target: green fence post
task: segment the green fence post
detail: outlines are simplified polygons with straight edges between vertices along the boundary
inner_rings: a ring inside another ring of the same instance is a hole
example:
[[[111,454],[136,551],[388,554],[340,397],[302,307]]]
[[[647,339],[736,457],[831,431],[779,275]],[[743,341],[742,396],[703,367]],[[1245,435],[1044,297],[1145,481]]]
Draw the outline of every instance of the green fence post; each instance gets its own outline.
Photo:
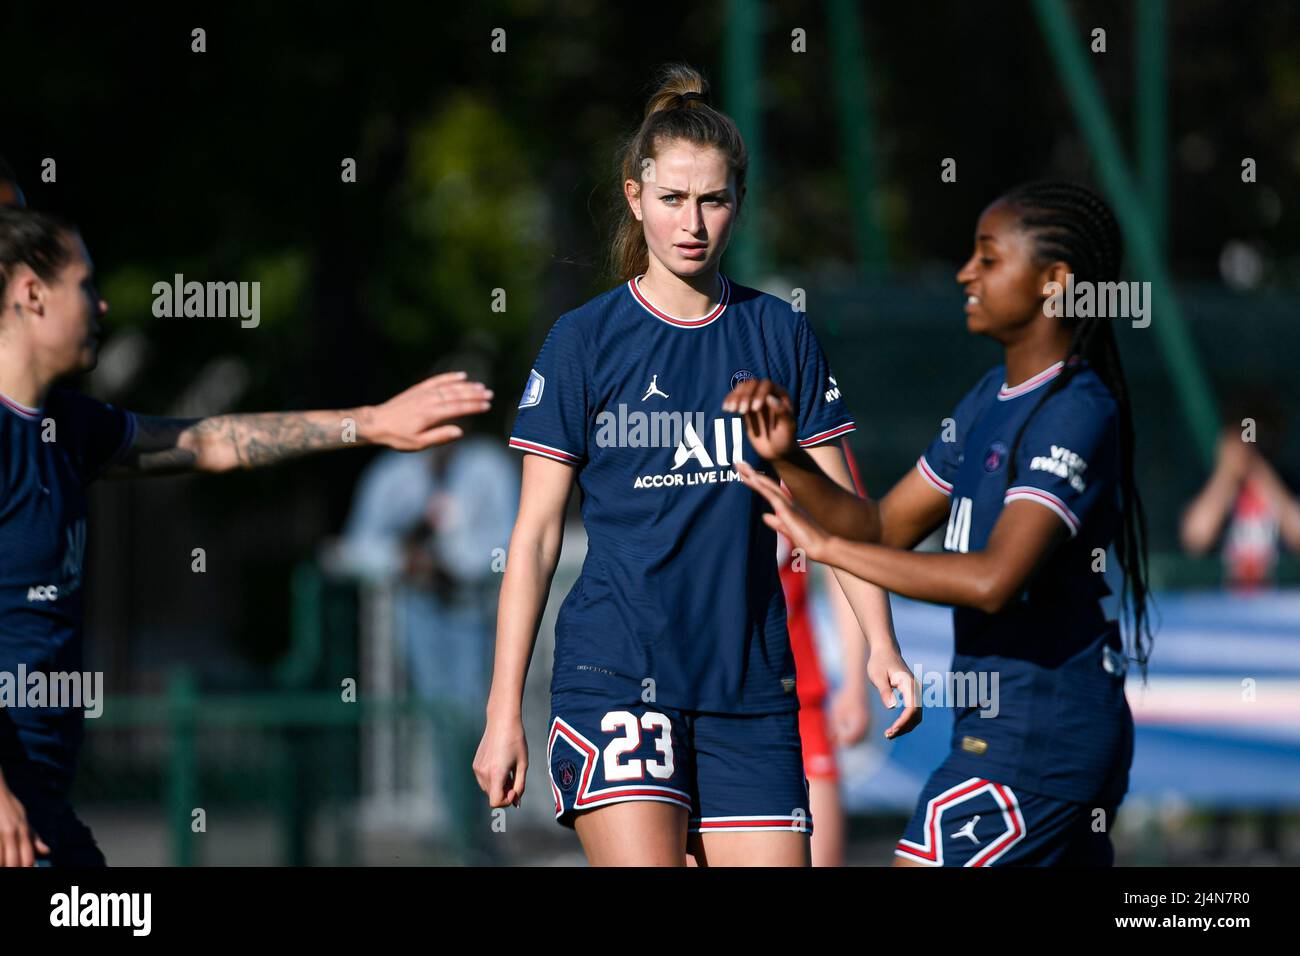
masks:
[[[309,745],[310,733],[291,719],[277,727],[274,733],[276,766],[272,772],[274,799],[281,821],[283,865],[299,867],[310,865],[309,834],[312,812],[307,779],[311,763],[306,752]]]
[[[1101,184],[1111,199],[1137,273],[1149,278],[1152,297],[1151,323],[1169,371],[1184,420],[1203,465],[1209,469],[1213,465],[1218,423],[1215,400],[1207,377],[1197,355],[1152,228],[1149,211],[1125,163],[1116,132],[1097,83],[1083,55],[1069,11],[1062,0],[1033,0],[1033,7],[1077,123],[1097,163]]]
[[[875,129],[866,61],[867,57],[862,18],[853,0],[831,0],[828,6],[830,44],[848,191],[860,276],[870,278],[888,263],[888,249],[884,230],[880,220],[881,201],[873,144]]]
[[[744,283],[753,285],[761,281],[766,267],[762,206],[757,200],[760,194],[765,158],[763,140],[761,100],[762,83],[761,56],[763,5],[759,0],[731,0],[727,3],[723,51],[725,83],[724,89],[726,109],[735,121],[745,141],[749,157],[747,177],[748,191],[742,205],[742,227],[737,229],[727,254],[728,266],[726,273]]]
[[[324,580],[321,570],[314,561],[306,560],[298,563],[292,572],[290,588],[291,596],[291,644],[287,653],[275,664],[275,676],[278,683],[295,689],[307,686],[311,681],[320,663],[323,643],[321,606],[324,592]]]
[[[196,682],[192,674],[187,669],[179,669],[172,674],[168,687],[168,706],[172,732],[172,750],[169,777],[169,799],[173,866],[192,866],[194,862],[192,815],[197,803],[197,759],[196,740],[199,700]]]
[[[1163,258],[1167,243],[1167,94],[1165,0],[1137,0],[1137,60],[1136,64],[1137,88],[1137,145],[1139,176],[1157,249]]]

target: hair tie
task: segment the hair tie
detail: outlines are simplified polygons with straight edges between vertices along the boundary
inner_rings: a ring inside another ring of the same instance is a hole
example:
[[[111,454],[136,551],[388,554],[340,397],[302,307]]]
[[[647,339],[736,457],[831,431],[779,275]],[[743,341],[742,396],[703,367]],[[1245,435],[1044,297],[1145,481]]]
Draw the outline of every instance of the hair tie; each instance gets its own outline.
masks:
[[[688,102],[695,100],[699,100],[707,103],[704,93],[694,91],[684,92],[679,94],[680,102],[680,108],[684,108]]]

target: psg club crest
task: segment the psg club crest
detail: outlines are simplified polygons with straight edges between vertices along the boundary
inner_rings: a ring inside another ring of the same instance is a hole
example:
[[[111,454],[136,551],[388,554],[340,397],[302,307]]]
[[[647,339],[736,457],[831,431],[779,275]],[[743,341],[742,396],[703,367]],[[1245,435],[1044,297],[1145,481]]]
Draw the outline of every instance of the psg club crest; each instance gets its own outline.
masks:
[[[577,770],[575,765],[570,759],[562,759],[556,765],[556,775],[560,788],[566,792],[572,789],[576,782],[577,778]]]
[[[996,472],[1007,456],[1008,450],[1006,444],[1000,441],[994,441],[986,451],[984,459],[984,470],[989,473]]]
[[[518,407],[521,409],[535,406],[540,403],[545,383],[543,375],[542,377],[534,368],[530,373]]]
[[[743,382],[755,379],[756,377],[753,372],[743,369],[735,372],[731,378],[730,387],[733,389]]]

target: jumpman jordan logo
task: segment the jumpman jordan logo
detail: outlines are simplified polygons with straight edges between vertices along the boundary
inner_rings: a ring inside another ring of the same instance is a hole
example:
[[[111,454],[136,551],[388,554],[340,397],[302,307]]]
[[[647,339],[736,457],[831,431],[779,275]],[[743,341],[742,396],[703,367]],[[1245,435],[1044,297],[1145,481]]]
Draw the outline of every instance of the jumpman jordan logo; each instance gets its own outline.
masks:
[[[641,400],[643,402],[649,398],[656,395],[665,398],[669,398],[668,394],[664,392],[657,387],[657,373],[652,378],[648,390]]]
[[[980,815],[975,815],[969,822],[960,829],[949,836],[952,839],[963,836],[970,838],[972,842],[979,843],[979,839],[974,835],[974,829],[980,819]]]

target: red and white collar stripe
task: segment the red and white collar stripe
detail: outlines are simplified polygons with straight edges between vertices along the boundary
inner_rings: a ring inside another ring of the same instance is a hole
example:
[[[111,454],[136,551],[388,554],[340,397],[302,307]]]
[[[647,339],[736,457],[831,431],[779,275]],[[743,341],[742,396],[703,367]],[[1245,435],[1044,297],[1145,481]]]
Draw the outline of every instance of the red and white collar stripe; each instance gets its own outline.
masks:
[[[28,420],[36,420],[41,416],[42,408],[33,408],[17,401],[0,392],[0,404],[9,409],[21,417]]]
[[[1009,387],[1004,381],[998,393],[998,401],[1004,401],[1018,397],[1034,390],[1051,381],[1059,375],[1065,366],[1064,360],[1057,362],[1014,387]],[[1081,359],[1077,356],[1069,361],[1072,367],[1078,364]]]
[[[710,324],[723,314],[728,304],[730,293],[730,285],[725,276],[719,274],[722,284],[722,292],[718,304],[705,316],[692,319],[685,319],[670,315],[654,306],[639,289],[638,282],[644,276],[638,276],[628,281],[628,288],[635,300],[652,315],[670,325],[686,328],[699,328]]]

